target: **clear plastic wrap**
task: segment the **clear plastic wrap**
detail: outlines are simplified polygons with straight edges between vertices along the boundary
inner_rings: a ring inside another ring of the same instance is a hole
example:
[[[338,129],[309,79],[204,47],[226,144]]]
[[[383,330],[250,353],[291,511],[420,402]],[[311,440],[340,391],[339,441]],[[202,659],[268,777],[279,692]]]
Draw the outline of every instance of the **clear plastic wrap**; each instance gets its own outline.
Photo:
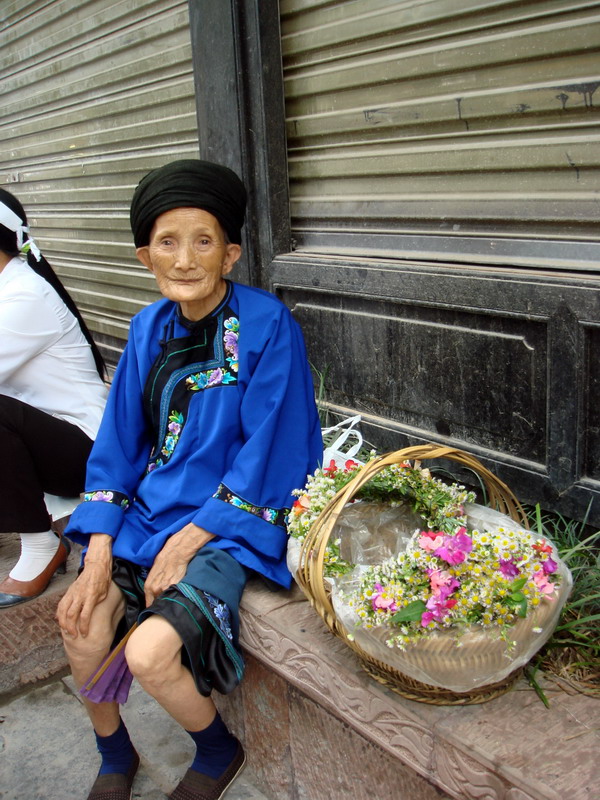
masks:
[[[329,540],[340,540],[340,556],[358,566],[348,574],[331,580],[331,599],[337,618],[354,638],[355,643],[370,656],[417,681],[457,692],[465,692],[504,680],[510,673],[527,663],[549,638],[555,627],[572,585],[571,573],[553,548],[552,558],[556,561],[560,585],[523,619],[506,629],[508,642],[504,641],[497,626],[486,629],[477,624],[466,628],[435,631],[407,645],[406,650],[386,645],[392,629],[384,625],[367,629],[360,627],[357,613],[348,605],[348,596],[356,589],[367,566],[380,564],[391,556],[404,551],[415,529],[422,527],[422,520],[407,507],[358,502],[345,507]],[[469,504],[466,508],[468,529],[496,532],[500,528],[521,530],[520,526],[507,516],[484,506]],[[294,574],[299,566],[301,544],[291,539],[287,564]],[[291,549],[296,554],[290,557]]]

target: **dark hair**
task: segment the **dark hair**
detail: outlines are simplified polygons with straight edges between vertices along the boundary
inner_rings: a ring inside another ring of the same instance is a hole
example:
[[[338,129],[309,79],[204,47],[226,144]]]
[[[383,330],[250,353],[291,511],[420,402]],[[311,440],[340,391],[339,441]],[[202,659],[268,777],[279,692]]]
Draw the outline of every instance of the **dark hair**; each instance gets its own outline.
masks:
[[[38,262],[30,249],[27,253],[27,264],[51,285],[77,320],[84,336],[90,345],[97,370],[101,379],[105,379],[105,366],[103,358],[91,335],[89,330],[75,303],[47,260],[41,254]],[[15,257],[19,255],[19,250],[16,233],[0,223],[0,250],[8,256]],[[6,190],[0,187],[0,201],[20,217],[24,225],[27,225],[27,218],[23,207],[16,197]],[[24,243],[30,238],[24,233]]]

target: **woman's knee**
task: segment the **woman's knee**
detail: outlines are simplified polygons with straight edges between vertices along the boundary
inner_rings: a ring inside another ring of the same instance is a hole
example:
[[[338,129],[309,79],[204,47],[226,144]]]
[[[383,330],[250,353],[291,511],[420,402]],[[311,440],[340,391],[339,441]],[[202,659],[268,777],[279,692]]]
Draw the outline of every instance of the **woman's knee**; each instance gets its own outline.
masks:
[[[98,631],[91,633],[84,637],[80,635],[73,637],[65,631],[62,631],[63,644],[68,658],[71,664],[103,660],[102,659],[108,654],[115,634],[107,630],[105,633]]]
[[[61,630],[65,650],[71,663],[75,661],[92,661],[98,658],[102,659],[108,653],[114,640],[118,625],[125,612],[125,606],[122,593],[115,584],[111,582],[106,598],[93,609],[90,620],[88,634],[84,636],[71,636],[66,630]]]
[[[133,632],[126,645],[126,659],[130,670],[142,686],[147,687],[153,685],[158,686],[172,680],[175,672],[181,667],[181,651],[182,641],[173,627],[164,619],[155,615],[146,620]]]

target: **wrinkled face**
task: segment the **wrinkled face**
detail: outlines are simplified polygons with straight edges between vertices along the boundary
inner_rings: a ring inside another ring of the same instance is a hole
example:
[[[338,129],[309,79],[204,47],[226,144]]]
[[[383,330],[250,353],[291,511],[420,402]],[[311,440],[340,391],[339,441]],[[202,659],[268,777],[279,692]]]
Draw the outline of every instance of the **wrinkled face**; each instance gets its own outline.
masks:
[[[137,258],[155,275],[159,289],[165,297],[180,304],[183,315],[188,319],[194,321],[201,319],[213,310],[225,296],[226,286],[223,276],[229,273],[241,254],[241,247],[236,244],[226,244],[224,233],[217,219],[210,213],[201,209],[184,207],[165,212],[156,219],[150,234],[149,244],[136,250]]]

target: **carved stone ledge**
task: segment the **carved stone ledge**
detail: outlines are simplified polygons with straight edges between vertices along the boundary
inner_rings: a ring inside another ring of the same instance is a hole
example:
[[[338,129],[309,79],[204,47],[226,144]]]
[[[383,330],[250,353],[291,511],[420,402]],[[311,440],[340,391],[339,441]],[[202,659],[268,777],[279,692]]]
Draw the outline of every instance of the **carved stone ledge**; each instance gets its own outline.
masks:
[[[406,700],[371,679],[360,666],[353,652],[332,635],[296,588],[289,593],[272,593],[253,582],[243,595],[241,644],[249,655],[291,687],[287,693],[278,690],[277,703],[288,703],[286,722],[290,753],[278,764],[300,762],[311,746],[300,742],[298,728],[294,728],[294,714],[301,707],[294,703],[293,692],[297,690],[314,704],[329,715],[329,728],[337,730],[340,722],[396,760],[398,770],[409,770],[416,782],[407,793],[397,794],[398,800],[446,796],[463,800],[558,800],[592,800],[600,775],[594,754],[599,738],[597,731],[600,704],[567,695],[550,684],[545,688],[551,695],[551,710],[547,710],[523,681],[511,692],[486,704],[459,708],[427,705]],[[261,711],[245,709],[255,701],[249,694],[265,682],[264,676],[255,675],[255,684],[242,692],[247,731],[250,715]],[[278,800],[292,800],[284,788],[298,779],[297,775],[279,776],[275,795]],[[337,739],[326,753],[335,767]],[[345,728],[338,730],[340,753]],[[310,786],[306,786],[307,797],[312,796]],[[330,800],[338,795],[329,793]]]

